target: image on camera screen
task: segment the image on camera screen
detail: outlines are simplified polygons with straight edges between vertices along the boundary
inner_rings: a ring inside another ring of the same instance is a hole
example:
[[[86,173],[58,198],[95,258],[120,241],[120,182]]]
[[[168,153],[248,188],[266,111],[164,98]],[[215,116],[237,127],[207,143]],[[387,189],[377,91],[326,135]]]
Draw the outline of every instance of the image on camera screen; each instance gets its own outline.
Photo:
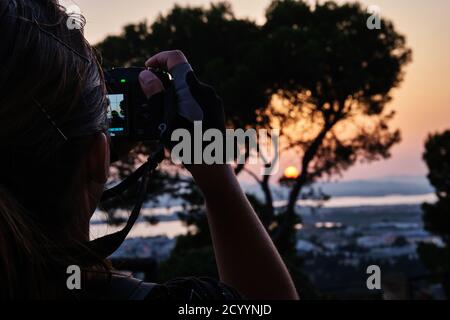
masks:
[[[107,96],[108,100],[108,112],[109,131],[112,136],[119,135],[125,133],[126,122],[125,105],[125,98],[123,94],[112,94]]]

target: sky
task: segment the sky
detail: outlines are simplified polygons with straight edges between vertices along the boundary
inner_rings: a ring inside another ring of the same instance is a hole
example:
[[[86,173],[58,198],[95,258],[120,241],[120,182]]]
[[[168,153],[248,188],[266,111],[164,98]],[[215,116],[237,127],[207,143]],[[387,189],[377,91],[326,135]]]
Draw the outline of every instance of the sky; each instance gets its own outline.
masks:
[[[394,98],[389,107],[398,111],[393,125],[401,129],[403,137],[403,142],[393,148],[391,159],[371,164],[357,165],[346,172],[342,178],[345,180],[366,179],[389,176],[412,176],[425,175],[427,171],[422,159],[425,139],[429,133],[450,129],[450,0],[360,0],[365,5],[377,5],[381,10],[381,15],[393,21],[397,30],[406,36],[408,45],[413,49],[413,62],[406,69],[405,79],[400,88],[394,90]],[[107,35],[120,33],[123,26],[128,23],[141,21],[145,19],[152,21],[158,14],[167,12],[176,3],[182,5],[206,5],[212,1],[200,0],[124,0],[64,0],[63,4],[77,4],[87,19],[86,38],[92,43],[96,43]],[[271,0],[229,0],[237,16],[250,18],[259,22],[264,22],[264,11]]]

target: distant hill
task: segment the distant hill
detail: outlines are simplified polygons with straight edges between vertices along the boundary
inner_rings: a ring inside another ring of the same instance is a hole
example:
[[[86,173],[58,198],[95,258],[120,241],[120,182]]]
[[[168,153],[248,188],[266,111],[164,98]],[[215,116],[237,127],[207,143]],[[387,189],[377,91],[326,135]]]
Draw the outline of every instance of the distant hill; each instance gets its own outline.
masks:
[[[324,192],[334,196],[383,196],[395,194],[398,195],[415,195],[432,193],[433,189],[426,177],[414,176],[399,176],[397,177],[389,177],[367,180],[361,180],[347,181],[332,183],[320,183],[316,185],[322,188]]]
[[[417,195],[433,193],[433,189],[429,183],[426,177],[416,176],[395,176],[366,180],[359,180],[331,182],[323,182],[315,184],[315,187],[320,188],[326,193],[334,197],[338,197],[359,196],[363,197],[395,195]],[[248,192],[259,196],[263,196],[258,185],[244,182],[242,184],[244,189]],[[286,199],[287,194],[287,190],[278,186],[274,186],[275,199]]]

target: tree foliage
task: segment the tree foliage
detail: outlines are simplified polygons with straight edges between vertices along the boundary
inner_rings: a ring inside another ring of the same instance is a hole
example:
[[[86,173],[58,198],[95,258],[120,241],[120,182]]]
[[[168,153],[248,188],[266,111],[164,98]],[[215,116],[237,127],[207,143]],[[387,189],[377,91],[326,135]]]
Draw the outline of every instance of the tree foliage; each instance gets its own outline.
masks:
[[[439,247],[434,244],[421,244],[418,250],[420,257],[425,264],[439,279],[443,284],[448,297],[450,295],[450,129],[444,132],[430,135],[425,145],[425,150],[423,158],[427,165],[429,171],[428,176],[429,181],[436,190],[437,202],[433,204],[427,203],[423,205],[424,216],[423,217],[425,228],[429,231],[441,237],[445,244],[445,247]]]

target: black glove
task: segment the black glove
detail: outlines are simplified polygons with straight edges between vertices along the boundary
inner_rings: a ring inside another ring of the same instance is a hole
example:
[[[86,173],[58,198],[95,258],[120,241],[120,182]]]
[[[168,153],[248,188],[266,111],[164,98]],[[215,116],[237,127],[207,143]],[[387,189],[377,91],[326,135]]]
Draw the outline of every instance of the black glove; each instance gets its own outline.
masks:
[[[165,92],[165,114],[167,129],[164,134],[163,142],[170,151],[180,142],[174,141],[171,138],[174,131],[178,129],[186,129],[191,134],[192,148],[192,156],[194,151],[194,122],[201,122],[203,133],[210,129],[218,129],[222,134],[224,146],[225,144],[225,118],[222,99],[218,96],[213,88],[199,81],[188,63],[185,63],[175,66],[171,71],[173,78],[173,82],[172,87]],[[202,143],[202,151],[210,142]]]

